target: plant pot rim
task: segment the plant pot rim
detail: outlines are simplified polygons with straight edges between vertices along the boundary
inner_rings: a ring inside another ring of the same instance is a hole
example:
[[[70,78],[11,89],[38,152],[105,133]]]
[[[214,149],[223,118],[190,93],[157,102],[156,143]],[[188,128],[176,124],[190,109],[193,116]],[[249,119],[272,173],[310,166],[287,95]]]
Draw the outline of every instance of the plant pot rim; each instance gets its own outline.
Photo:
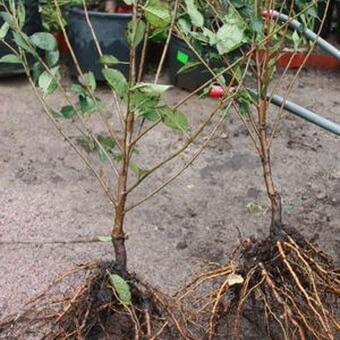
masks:
[[[111,13],[96,11],[92,10],[88,10],[89,17],[90,16],[104,17],[111,18],[123,18],[125,19],[132,18],[132,13]],[[84,15],[85,10],[84,12],[83,8],[75,6],[71,6],[73,7],[69,7],[65,8],[65,12],[68,13],[76,14],[80,15]]]

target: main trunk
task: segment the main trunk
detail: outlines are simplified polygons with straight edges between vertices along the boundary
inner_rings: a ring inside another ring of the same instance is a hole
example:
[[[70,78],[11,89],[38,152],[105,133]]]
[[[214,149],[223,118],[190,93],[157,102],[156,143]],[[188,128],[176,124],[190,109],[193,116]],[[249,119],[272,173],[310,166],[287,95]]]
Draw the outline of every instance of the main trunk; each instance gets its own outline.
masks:
[[[263,171],[264,179],[266,187],[267,194],[270,200],[271,204],[271,220],[270,233],[272,237],[278,236],[282,230],[282,216],[281,199],[280,194],[276,191],[273,180],[272,172],[270,155],[270,151],[268,147],[267,139],[267,110],[268,102],[262,99],[259,106],[259,120],[260,122],[259,137],[261,152],[261,160]]]
[[[116,268],[119,272],[126,273],[127,271],[127,254],[125,244],[125,236],[123,231],[123,227],[125,216],[124,212],[125,206],[123,210],[118,211],[119,205],[116,209],[116,214],[114,222],[114,227],[112,231],[112,243],[114,248],[115,256],[115,262]]]
[[[115,255],[115,264],[117,270],[123,273],[127,273],[127,254],[125,244],[124,224],[125,218],[126,193],[127,177],[127,168],[125,160],[124,160],[118,182],[118,191],[117,189],[118,196],[117,203],[115,209],[114,226],[112,230],[112,241],[114,249]]]

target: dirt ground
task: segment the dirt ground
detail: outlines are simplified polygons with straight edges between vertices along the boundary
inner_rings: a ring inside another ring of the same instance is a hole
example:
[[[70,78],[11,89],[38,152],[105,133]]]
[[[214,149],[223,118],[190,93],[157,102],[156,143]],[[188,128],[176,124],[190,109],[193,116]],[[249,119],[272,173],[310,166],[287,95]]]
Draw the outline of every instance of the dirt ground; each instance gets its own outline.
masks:
[[[30,298],[47,287],[48,283],[59,274],[78,264],[103,258],[111,259],[111,244],[84,241],[109,233],[112,222],[112,210],[96,181],[71,149],[64,143],[43,114],[42,109],[24,78],[0,79],[0,318],[17,310]],[[226,260],[227,253],[238,241],[239,229],[243,235],[265,236],[268,229],[269,219],[260,165],[247,135],[235,116],[231,116],[199,159],[179,178],[152,200],[128,214],[127,224],[129,268],[165,291],[173,292],[208,262],[221,262]],[[326,251],[339,261],[340,217],[340,139],[294,116],[287,114],[281,124],[279,136],[274,139],[273,162],[275,178],[283,197],[285,221],[309,237],[315,236]],[[290,99],[340,123],[340,71],[326,72],[308,70],[303,72]],[[143,165],[151,164],[152,157],[163,151],[176,150],[183,137],[163,127],[147,139],[143,150]],[[196,98],[182,108],[194,122],[216,103],[213,99]],[[139,198],[150,191],[157,181],[167,177],[174,168],[163,169],[136,194]],[[173,87],[167,95],[168,103],[176,103],[184,92]],[[99,95],[109,99],[109,91],[101,87]],[[61,105],[59,95],[53,95],[50,102]]]

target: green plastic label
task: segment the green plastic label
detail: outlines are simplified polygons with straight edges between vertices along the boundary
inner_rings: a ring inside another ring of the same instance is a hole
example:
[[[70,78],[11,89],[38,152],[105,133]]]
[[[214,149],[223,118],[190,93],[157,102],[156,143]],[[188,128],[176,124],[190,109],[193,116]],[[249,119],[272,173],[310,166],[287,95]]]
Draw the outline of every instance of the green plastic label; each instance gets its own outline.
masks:
[[[177,61],[178,61],[185,65],[189,62],[189,55],[188,55],[185,53],[179,50],[178,49],[176,57]]]

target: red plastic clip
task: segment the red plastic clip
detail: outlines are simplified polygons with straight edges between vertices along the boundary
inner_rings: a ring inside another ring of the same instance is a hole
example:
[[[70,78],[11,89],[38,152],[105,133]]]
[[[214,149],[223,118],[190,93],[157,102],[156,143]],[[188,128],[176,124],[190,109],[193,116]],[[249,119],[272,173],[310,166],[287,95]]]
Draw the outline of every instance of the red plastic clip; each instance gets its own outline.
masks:
[[[215,86],[212,86],[209,92],[209,96],[215,98],[219,98],[223,96],[224,95],[224,91],[222,87],[217,85],[213,85]]]
[[[277,19],[279,16],[279,12],[278,12],[275,10],[270,10],[268,11],[266,10],[261,13],[262,17],[273,19]]]

